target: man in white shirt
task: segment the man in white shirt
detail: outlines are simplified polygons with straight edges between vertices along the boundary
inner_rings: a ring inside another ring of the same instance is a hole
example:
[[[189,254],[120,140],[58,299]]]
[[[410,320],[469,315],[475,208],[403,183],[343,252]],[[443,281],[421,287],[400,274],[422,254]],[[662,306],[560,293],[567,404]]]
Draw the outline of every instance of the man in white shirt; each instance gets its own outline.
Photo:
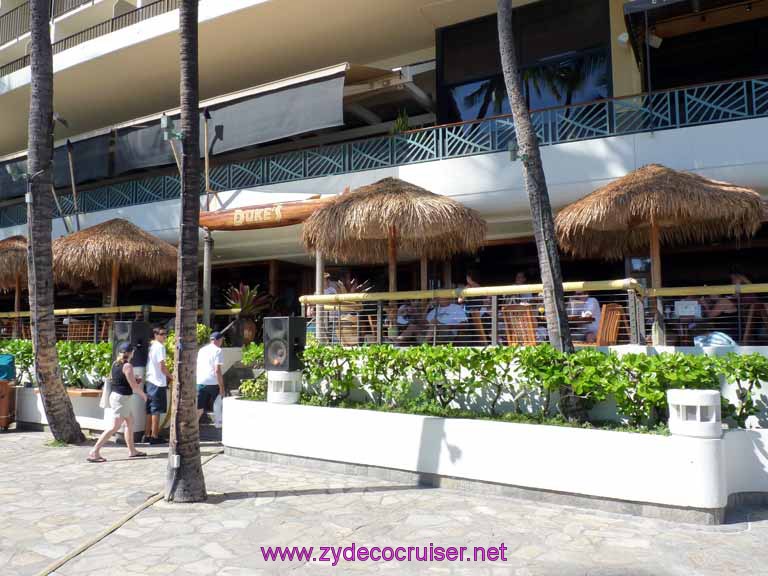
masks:
[[[581,340],[590,343],[595,342],[599,328],[601,313],[601,306],[597,299],[584,292],[577,292],[569,299],[568,306],[568,316],[578,316],[586,321],[591,320],[591,322],[584,324],[582,328],[574,330],[574,340]]]
[[[145,441],[152,445],[165,443],[160,437],[160,415],[167,412],[167,386],[171,375],[166,363],[166,352],[165,343],[167,336],[167,331],[162,328],[154,328],[154,339],[150,347],[145,375],[147,400],[146,405],[147,420],[145,427]]]
[[[198,418],[202,416],[204,411],[212,411],[216,398],[220,395],[224,398],[225,392],[222,369],[223,363],[223,356],[222,347],[224,338],[220,332],[213,332],[210,337],[210,343],[199,350],[197,358],[197,380],[198,398],[197,402],[198,412]]]

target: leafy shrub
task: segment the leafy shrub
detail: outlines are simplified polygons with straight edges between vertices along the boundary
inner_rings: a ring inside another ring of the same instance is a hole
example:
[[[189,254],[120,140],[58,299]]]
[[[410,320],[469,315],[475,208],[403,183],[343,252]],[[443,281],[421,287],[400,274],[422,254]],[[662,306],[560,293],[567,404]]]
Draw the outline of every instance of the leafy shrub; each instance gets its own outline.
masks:
[[[62,377],[66,386],[75,387],[83,387],[82,375],[87,375],[93,379],[97,385],[110,375],[112,360],[112,351],[110,343],[106,342],[98,343],[63,341],[58,341],[56,345]],[[31,340],[8,340],[0,342],[0,353],[14,355],[18,381],[34,383],[34,361],[33,346]]]
[[[239,389],[242,396],[249,400],[253,400],[262,401],[266,400],[268,383],[266,373],[262,373],[257,379],[249,379],[241,381]]]
[[[407,349],[404,356],[412,367],[417,378],[424,386],[423,395],[426,400],[436,402],[443,408],[448,406],[459,397],[465,396],[475,389],[474,381],[466,368],[470,365],[469,358],[475,351],[470,348],[455,348],[451,345],[439,346],[431,346],[426,343],[418,347]]]
[[[176,344],[175,331],[172,330],[168,332],[165,344],[166,352],[166,365],[172,374],[175,369],[175,358]],[[210,341],[211,328],[203,324],[198,323],[196,327],[196,335],[198,347],[208,344]]]
[[[506,347],[487,347],[475,350],[469,357],[470,370],[479,388],[489,391],[491,400],[489,411],[491,415],[496,415],[498,403],[504,394],[509,394],[511,399],[513,413],[520,413],[520,400],[531,392],[531,388],[524,385],[522,380],[515,380],[514,376],[519,363],[521,348],[514,346]]]
[[[263,343],[257,344],[252,342],[242,350],[242,364],[247,367],[258,368],[263,367],[264,349]]]
[[[759,412],[754,396],[755,390],[761,387],[761,381],[768,381],[768,359],[760,354],[739,355],[731,352],[718,360],[718,367],[728,382],[734,383],[737,387],[736,393],[738,404],[732,407],[729,412],[739,426],[744,427],[747,418]]]
[[[374,345],[364,349],[359,356],[360,368],[360,379],[373,398],[376,405],[397,405],[407,398],[411,385],[404,356],[404,350],[387,345]]]
[[[305,374],[309,386],[319,386],[328,405],[336,405],[348,398],[357,381],[356,370],[354,364],[358,354],[357,349],[338,346],[327,346],[316,345],[305,348],[304,352]]]
[[[34,357],[32,344],[31,340],[25,340],[17,339],[11,340],[0,341],[0,353],[13,355],[15,358],[16,377],[19,382],[34,382],[33,371]]]

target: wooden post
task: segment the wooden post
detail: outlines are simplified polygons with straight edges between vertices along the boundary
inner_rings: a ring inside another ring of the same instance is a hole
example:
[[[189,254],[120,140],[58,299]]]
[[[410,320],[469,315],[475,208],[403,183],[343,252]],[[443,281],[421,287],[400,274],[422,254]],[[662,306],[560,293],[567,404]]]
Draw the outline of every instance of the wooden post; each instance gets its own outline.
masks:
[[[420,290],[428,290],[428,260],[425,256],[420,259]]]
[[[209,117],[208,110],[206,108],[204,115],[204,139],[205,143],[204,156],[205,182],[206,197],[205,208],[206,212],[210,210],[210,170],[209,147],[208,121]]]
[[[395,227],[390,225],[388,237],[388,276],[389,292],[397,292],[397,248],[396,237],[397,231]],[[388,333],[390,338],[395,338],[397,335],[397,323],[396,319],[397,311],[396,305],[393,300],[388,307],[389,328]]]
[[[68,160],[71,186],[72,190],[75,222],[77,231],[81,230],[79,218],[79,207],[75,175],[72,148],[72,144],[70,140],[67,140],[66,145]]]
[[[169,145],[171,148],[180,177],[181,177],[182,171],[181,166],[181,162],[172,140],[168,140]]]
[[[660,249],[660,231],[658,225],[652,221],[650,231],[651,282],[651,288],[660,288],[662,283]],[[656,296],[654,304],[654,321],[652,331],[652,341],[653,345],[666,345],[666,333],[664,321],[663,299]]]
[[[22,320],[20,316],[21,302],[21,275],[16,274],[15,285],[14,311],[17,315],[13,327],[13,338],[19,338],[23,334],[22,325]]]
[[[322,295],[324,291],[324,264],[322,254],[320,251],[316,251],[316,258],[315,281],[315,295]],[[321,305],[315,305],[316,335],[318,342],[322,342],[323,334],[323,313]]]
[[[448,289],[452,288],[452,264],[451,260],[446,260],[443,264],[443,288]]]
[[[204,229],[204,251],[203,274],[203,315],[202,320],[204,325],[211,327],[211,313],[212,291],[212,261],[214,245],[212,234],[209,230]]]
[[[110,306],[115,307],[117,306],[118,291],[119,283],[119,269],[120,267],[119,262],[115,261],[112,267],[111,285],[110,300]]]
[[[274,297],[278,297],[279,270],[279,262],[276,260],[270,260],[269,265],[268,275],[269,293]]]

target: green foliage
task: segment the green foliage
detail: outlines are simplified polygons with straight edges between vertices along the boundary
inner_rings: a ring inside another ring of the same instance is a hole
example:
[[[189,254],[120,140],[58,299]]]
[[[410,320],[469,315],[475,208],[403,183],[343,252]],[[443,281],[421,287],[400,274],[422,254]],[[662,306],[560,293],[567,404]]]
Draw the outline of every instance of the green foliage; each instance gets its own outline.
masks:
[[[258,368],[263,367],[264,351],[264,347],[263,343],[255,344],[257,343],[251,343],[242,349],[242,364],[247,367]]]
[[[375,345],[364,349],[364,352],[360,354],[360,370],[361,380],[374,399],[376,405],[396,405],[406,399],[410,389],[410,383],[405,362],[404,349],[393,347],[389,345]]]
[[[63,341],[59,341],[56,345],[62,377],[66,386],[75,387],[84,387],[85,382],[80,378],[84,375],[88,375],[97,387],[102,381],[109,376],[112,362],[111,353],[111,345],[107,342],[98,343]],[[34,358],[32,342],[28,340],[7,340],[0,342],[0,353],[14,355],[18,380],[27,382],[34,383]]]
[[[431,415],[443,415],[465,402],[469,405],[486,402],[488,415],[504,419],[543,420],[550,418],[550,400],[553,394],[560,394],[566,386],[589,407],[609,399],[615,400],[618,414],[632,428],[654,429],[667,420],[666,390],[673,388],[719,389],[722,375],[737,386],[738,405],[734,406],[724,399],[724,416],[731,415],[741,427],[749,415],[757,413],[756,391],[768,377],[768,359],[759,354],[743,355],[730,354],[722,358],[676,353],[614,355],[587,347],[567,356],[547,344],[530,347],[497,347],[479,348],[425,345],[409,348],[397,348],[387,345],[351,348],[313,344],[304,353],[306,389],[301,402],[317,405],[343,406],[350,404],[352,391],[358,386],[369,393],[377,408]],[[412,381],[422,385],[422,393],[414,398],[409,394]]]
[[[15,359],[16,376],[18,381],[34,382],[33,369],[34,359],[33,348],[31,340],[24,340],[19,339],[15,340],[8,340],[0,341],[0,353],[13,355]]]
[[[309,385],[319,386],[323,391],[323,395],[328,405],[336,405],[349,396],[357,381],[354,365],[358,355],[357,348],[345,348],[341,346],[322,346],[316,345],[307,347],[304,352],[305,374]]]
[[[112,348],[109,342],[91,343],[64,341],[60,341],[56,343],[62,377],[66,386],[73,387],[84,387],[86,383],[80,378],[84,375],[88,375],[99,384],[110,375],[112,363]]]
[[[246,399],[260,401],[265,401],[267,396],[267,388],[268,384],[266,371],[257,378],[253,379],[243,380],[239,386],[240,394]]]
[[[734,383],[737,387],[736,392],[738,403],[731,411],[732,416],[739,426],[744,427],[746,418],[759,412],[754,396],[755,389],[761,388],[761,381],[768,382],[768,358],[757,353],[746,355],[739,355],[732,352],[718,359],[720,371],[728,382]]]
[[[398,114],[389,132],[393,135],[399,134],[407,131],[410,129],[409,118],[406,110],[402,109]]]
[[[465,396],[475,389],[474,382],[467,368],[470,364],[469,359],[474,352],[473,348],[455,348],[451,345],[439,346],[431,346],[423,343],[421,346],[407,349],[405,353],[405,357],[413,368],[417,379],[424,385],[423,396],[428,401],[434,401],[444,408],[451,404],[457,398]]]

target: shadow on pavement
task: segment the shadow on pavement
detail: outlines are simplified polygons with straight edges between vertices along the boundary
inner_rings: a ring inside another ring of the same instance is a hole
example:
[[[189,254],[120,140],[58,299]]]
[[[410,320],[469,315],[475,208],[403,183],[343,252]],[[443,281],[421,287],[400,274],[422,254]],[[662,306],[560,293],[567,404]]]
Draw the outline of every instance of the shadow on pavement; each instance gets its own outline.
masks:
[[[345,494],[389,492],[420,490],[429,490],[434,488],[425,486],[413,485],[396,485],[394,486],[375,486],[353,487],[325,488],[269,491],[271,490],[257,491],[233,492],[218,494],[210,494],[207,503],[218,504],[231,501],[270,497],[280,498],[281,497]]]

